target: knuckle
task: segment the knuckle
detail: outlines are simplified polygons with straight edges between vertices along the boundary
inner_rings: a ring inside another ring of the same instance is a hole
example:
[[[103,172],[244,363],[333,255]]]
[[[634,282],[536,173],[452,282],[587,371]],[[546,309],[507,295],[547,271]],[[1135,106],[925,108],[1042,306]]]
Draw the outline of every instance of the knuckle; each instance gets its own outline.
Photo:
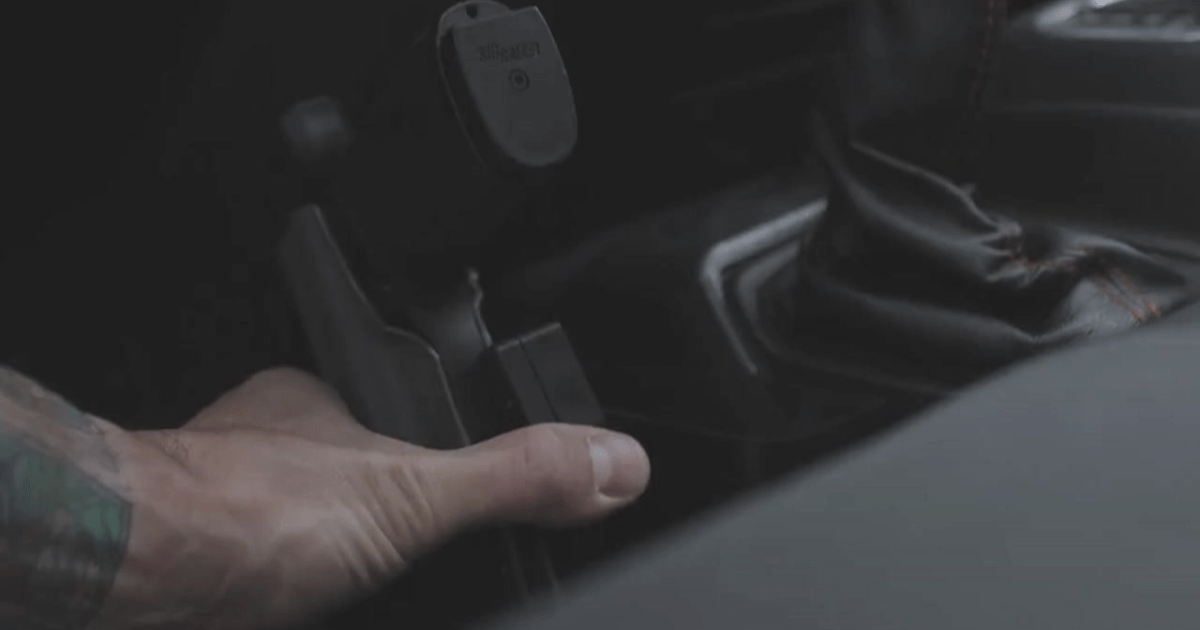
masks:
[[[340,398],[330,386],[314,375],[299,369],[285,366],[267,369],[253,374],[240,389],[271,398],[288,400],[308,406],[313,409],[329,412],[345,412],[344,406]]]
[[[520,476],[530,491],[548,503],[559,504],[566,502],[573,494],[574,480],[570,478],[568,462],[570,447],[566,438],[552,427],[544,426],[536,426],[528,429],[520,460],[521,472]]]
[[[269,389],[284,388],[291,389],[302,388],[307,389],[317,386],[323,387],[322,383],[312,375],[296,368],[284,366],[279,366],[266,369],[255,373],[247,380],[245,386],[257,389]]]

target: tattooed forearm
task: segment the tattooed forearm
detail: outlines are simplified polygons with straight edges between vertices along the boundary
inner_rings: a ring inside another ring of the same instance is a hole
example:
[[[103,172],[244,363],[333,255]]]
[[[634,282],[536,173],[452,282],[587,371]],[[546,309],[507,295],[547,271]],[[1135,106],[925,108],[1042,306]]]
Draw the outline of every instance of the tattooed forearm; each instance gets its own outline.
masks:
[[[130,505],[111,484],[97,478],[95,471],[115,472],[117,463],[93,420],[56,395],[0,365],[0,628],[15,630],[84,630],[106,600],[126,551],[129,539]]]

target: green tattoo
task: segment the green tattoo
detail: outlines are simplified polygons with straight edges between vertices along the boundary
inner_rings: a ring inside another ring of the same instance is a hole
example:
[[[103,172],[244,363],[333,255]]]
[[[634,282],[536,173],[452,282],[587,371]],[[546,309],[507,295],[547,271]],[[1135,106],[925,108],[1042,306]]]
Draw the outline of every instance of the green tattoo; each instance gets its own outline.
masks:
[[[130,524],[130,503],[95,479],[71,462],[86,460],[106,466],[115,462],[96,426],[86,415],[22,377],[0,367],[0,628],[15,630],[83,630],[105,602],[127,549]],[[72,444],[72,452],[60,452],[29,427],[43,425],[47,434],[60,433],[58,442]],[[69,433],[67,442],[60,436]]]

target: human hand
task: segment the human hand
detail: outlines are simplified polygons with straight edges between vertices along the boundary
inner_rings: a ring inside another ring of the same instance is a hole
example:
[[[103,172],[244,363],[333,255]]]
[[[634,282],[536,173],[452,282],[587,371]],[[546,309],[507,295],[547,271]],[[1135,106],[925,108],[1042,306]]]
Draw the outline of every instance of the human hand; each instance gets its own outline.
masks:
[[[154,598],[157,612],[132,627],[161,625],[228,630],[283,626],[301,622],[355,596],[377,588],[396,575],[414,557],[466,528],[495,523],[569,524],[594,520],[632,502],[645,489],[651,469],[643,449],[631,438],[596,428],[556,425],[529,427],[459,451],[432,451],[379,436],[356,424],[340,401],[322,382],[294,370],[265,371],[217,401],[179,430],[132,434],[155,451],[140,458],[173,464],[170,474],[130,478],[132,496],[156,497],[135,504],[127,559],[142,570],[121,572],[97,627],[104,628],[133,602]]]

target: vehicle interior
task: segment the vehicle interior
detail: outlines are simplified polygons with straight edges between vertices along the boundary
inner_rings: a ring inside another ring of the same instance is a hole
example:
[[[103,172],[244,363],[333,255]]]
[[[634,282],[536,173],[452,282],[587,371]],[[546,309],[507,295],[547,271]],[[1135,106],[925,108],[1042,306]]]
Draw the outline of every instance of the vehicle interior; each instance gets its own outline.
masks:
[[[566,531],[504,530],[473,533],[422,560],[393,586],[314,627],[389,628],[548,627],[1028,628],[1187,627],[1200,611],[1200,515],[1194,514],[1196,389],[1200,344],[1200,1],[1185,0],[718,0],[621,3],[412,0],[402,3],[226,2],[83,6],[66,14],[28,6],[27,33],[57,40],[15,71],[9,90],[18,109],[9,150],[20,164],[0,238],[0,358],[96,413],[135,429],[175,427],[258,369],[294,364],[327,378],[369,429],[434,448],[456,448],[538,421],[598,424],[632,434],[647,448],[655,473],[641,501],[602,523]]]

